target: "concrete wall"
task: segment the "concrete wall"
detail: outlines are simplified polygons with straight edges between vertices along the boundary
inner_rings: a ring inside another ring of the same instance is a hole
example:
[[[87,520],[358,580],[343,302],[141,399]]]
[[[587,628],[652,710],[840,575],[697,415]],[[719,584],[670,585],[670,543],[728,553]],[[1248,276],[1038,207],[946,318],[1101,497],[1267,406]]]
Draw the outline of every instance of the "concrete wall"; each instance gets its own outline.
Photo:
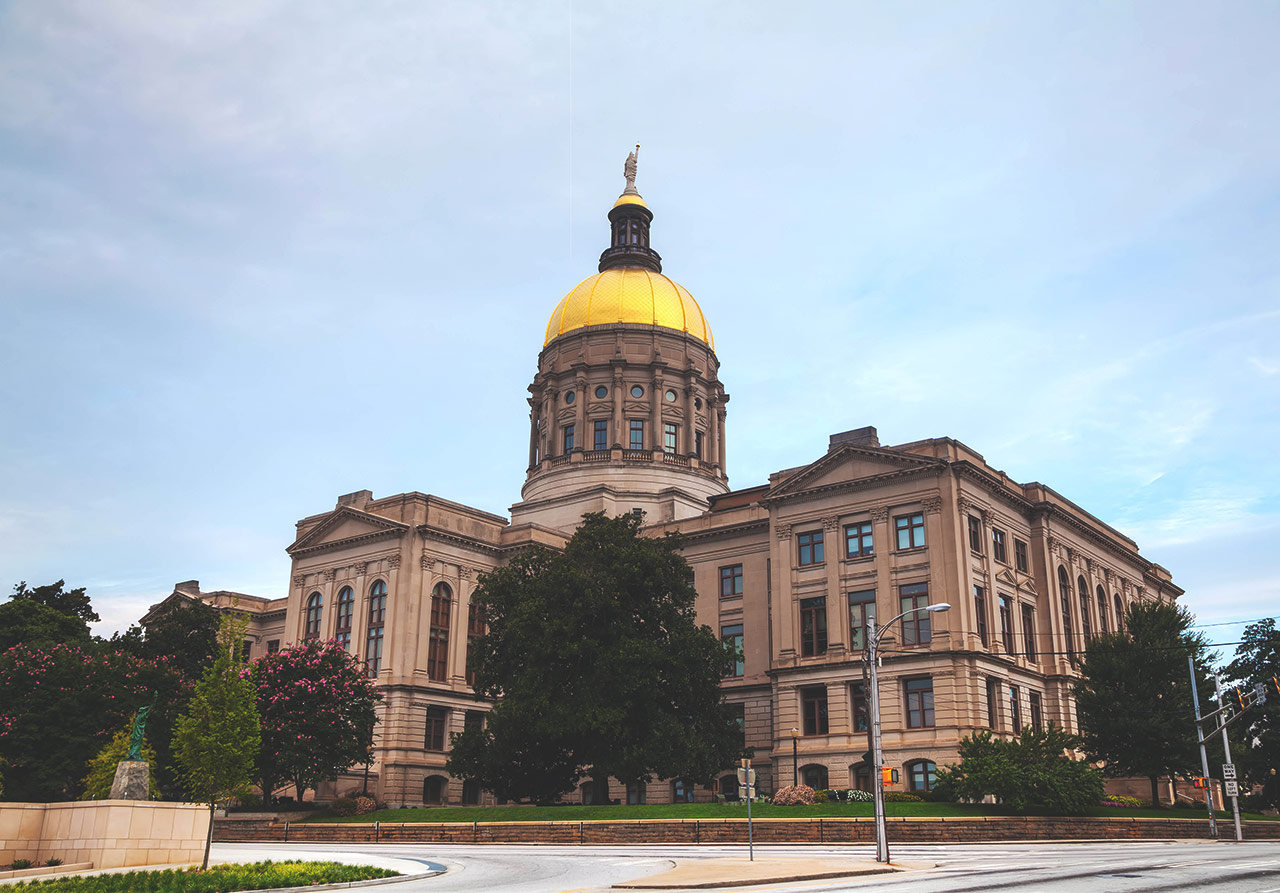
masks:
[[[108,800],[58,803],[0,803],[0,865],[19,859],[30,859],[36,866],[54,857],[68,864],[91,862],[96,869],[201,862],[210,819],[208,807],[197,804],[139,801]]]

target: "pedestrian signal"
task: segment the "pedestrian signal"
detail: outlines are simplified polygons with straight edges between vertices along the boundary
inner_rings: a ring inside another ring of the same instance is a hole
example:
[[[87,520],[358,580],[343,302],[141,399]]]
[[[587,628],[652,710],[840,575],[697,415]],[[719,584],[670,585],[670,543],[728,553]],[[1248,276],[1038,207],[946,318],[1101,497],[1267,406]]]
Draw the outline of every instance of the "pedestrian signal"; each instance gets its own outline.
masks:
[[[1245,700],[1244,694],[1242,689],[1235,689],[1231,691],[1241,711],[1244,711],[1247,707]]]
[[[1278,695],[1280,695],[1280,677],[1272,676],[1272,682],[1274,687]]]
[[[1195,777],[1192,779],[1193,787],[1197,789],[1204,789],[1208,787],[1208,778],[1204,777]]]
[[[900,778],[898,769],[883,767],[881,771],[882,773],[882,785],[898,784]]]

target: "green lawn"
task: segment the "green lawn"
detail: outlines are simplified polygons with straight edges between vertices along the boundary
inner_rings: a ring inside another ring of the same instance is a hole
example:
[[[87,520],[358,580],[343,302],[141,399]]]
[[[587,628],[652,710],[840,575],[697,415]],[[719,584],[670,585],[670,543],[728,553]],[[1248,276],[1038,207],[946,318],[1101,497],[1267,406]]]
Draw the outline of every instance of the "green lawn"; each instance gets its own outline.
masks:
[[[444,807],[382,810],[362,816],[340,817],[317,817],[307,822],[454,822],[559,821],[746,818],[746,804],[653,804],[655,805],[563,806]],[[813,806],[775,806],[767,804],[752,804],[752,817],[760,818],[872,817],[872,804],[829,804]],[[993,806],[977,804],[891,802],[886,804],[887,817],[961,817],[1006,815]],[[1205,818],[1205,811],[1178,809],[1153,810],[1137,808],[1099,807],[1090,815],[1112,817]],[[1249,814],[1242,816],[1251,820],[1275,820],[1270,817]],[[1228,813],[1218,812],[1219,817],[1230,818]]]

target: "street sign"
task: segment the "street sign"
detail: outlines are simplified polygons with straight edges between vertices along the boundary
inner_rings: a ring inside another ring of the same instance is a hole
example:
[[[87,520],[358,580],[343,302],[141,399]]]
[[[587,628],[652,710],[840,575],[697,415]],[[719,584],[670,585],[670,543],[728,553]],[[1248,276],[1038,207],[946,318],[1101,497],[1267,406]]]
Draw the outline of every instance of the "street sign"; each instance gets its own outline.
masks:
[[[1224,795],[1227,797],[1238,797],[1239,793],[1238,788],[1238,782],[1234,780],[1226,780],[1224,783]]]
[[[1222,765],[1223,779],[1226,781],[1233,781],[1237,780],[1236,767],[1231,763],[1226,763]]]
[[[749,786],[754,787],[756,779],[756,770],[741,767],[737,769],[737,779],[740,786]]]
[[[1255,684],[1254,690],[1257,705],[1262,705],[1266,703],[1266,688],[1265,683],[1260,682]]]
[[[754,786],[749,787],[745,785],[738,785],[738,795],[740,800],[749,800],[754,798],[757,792]]]

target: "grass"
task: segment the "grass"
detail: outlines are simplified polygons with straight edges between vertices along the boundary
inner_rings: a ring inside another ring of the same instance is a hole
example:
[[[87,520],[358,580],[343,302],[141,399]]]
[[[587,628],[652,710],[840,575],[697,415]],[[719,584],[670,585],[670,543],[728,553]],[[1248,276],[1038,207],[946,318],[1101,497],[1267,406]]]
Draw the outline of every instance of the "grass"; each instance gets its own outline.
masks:
[[[601,820],[746,818],[746,804],[714,804],[708,803],[595,806],[551,806],[443,807],[381,810],[361,816],[312,818],[305,821],[318,823],[427,822],[593,821]],[[886,804],[886,814],[890,819],[908,817],[975,817],[1009,815],[990,805],[976,804],[891,802]],[[872,817],[871,803],[845,804],[828,803],[814,806],[776,806],[769,804],[752,804],[752,818]],[[1204,810],[1097,807],[1090,815],[1104,817],[1206,818]],[[1274,820],[1274,817],[1241,814],[1249,820]],[[1229,813],[1219,811],[1218,816],[1230,819]]]
[[[332,862],[265,862],[260,863],[216,865],[205,871],[196,869],[130,872],[27,881],[11,885],[14,890],[36,890],[40,893],[222,893],[356,881],[397,876],[398,872],[367,866],[355,866]]]

